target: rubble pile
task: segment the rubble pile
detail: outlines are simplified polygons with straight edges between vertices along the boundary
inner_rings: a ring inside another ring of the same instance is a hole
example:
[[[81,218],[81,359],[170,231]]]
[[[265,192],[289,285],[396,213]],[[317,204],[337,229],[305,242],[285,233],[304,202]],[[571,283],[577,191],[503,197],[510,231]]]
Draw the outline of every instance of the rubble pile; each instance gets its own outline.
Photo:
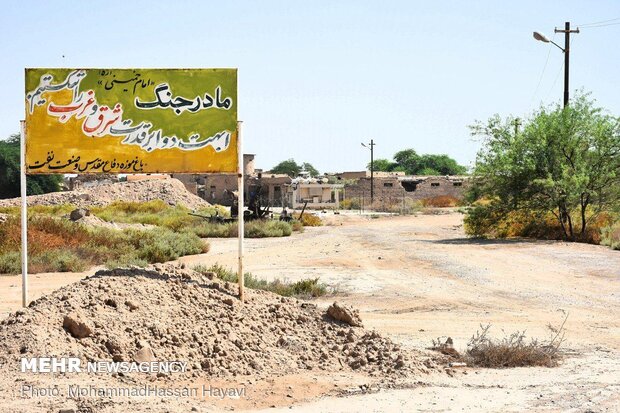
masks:
[[[182,205],[190,209],[196,209],[210,205],[208,202],[188,191],[178,179],[164,179],[162,180],[147,180],[132,182],[126,182],[95,186],[74,191],[47,193],[49,194],[27,196],[28,205],[50,205],[71,204],[79,207],[104,206],[118,200],[130,202],[142,202],[160,199],[170,205]],[[20,206],[20,198],[0,200],[0,207]]]
[[[279,296],[266,291],[248,290],[245,304],[238,301],[236,285],[171,264],[157,264],[146,269],[138,268],[103,270],[88,278],[60,289],[33,302],[28,308],[12,314],[0,323],[0,364],[16,365],[12,359],[45,355],[52,357],[73,356],[88,361],[110,360],[117,361],[187,361],[187,377],[227,377],[241,375],[261,377],[298,373],[305,370],[358,371],[372,376],[396,378],[427,370],[420,357],[403,349],[377,332],[365,330],[354,310],[336,303],[326,312],[313,304]]]

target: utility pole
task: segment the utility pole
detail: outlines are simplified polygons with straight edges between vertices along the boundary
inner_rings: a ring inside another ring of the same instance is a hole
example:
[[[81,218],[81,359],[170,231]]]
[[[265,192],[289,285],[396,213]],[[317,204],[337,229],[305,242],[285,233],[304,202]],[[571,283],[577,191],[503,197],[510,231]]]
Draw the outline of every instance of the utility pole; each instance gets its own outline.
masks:
[[[519,132],[519,128],[521,124],[521,122],[520,118],[515,118],[514,122],[515,132],[515,136],[517,136]]]
[[[569,66],[570,44],[570,33],[579,33],[579,29],[571,30],[570,26],[570,22],[565,22],[565,27],[562,31],[562,29],[555,28],[554,33],[565,33],[565,45],[563,50],[564,54],[564,107],[568,106],[569,98]]]
[[[371,201],[371,207],[374,201],[374,148],[375,144],[373,139],[372,138],[370,142],[371,143],[367,144],[362,143],[362,146],[370,149],[371,155],[370,169],[371,175],[371,189],[370,193]]]

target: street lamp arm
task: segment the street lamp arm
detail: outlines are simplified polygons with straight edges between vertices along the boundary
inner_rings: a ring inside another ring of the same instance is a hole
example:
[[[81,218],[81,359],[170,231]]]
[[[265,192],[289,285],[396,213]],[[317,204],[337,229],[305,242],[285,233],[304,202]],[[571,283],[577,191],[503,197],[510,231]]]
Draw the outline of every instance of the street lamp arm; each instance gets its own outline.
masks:
[[[558,45],[558,44],[551,40],[548,41],[557,47],[561,50],[563,51],[561,52],[565,52],[565,49]]]

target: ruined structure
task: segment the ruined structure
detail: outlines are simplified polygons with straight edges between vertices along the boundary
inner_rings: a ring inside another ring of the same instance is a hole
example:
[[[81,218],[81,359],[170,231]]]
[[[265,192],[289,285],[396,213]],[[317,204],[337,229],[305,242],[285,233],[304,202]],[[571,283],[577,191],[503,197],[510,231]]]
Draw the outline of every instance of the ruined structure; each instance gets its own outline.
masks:
[[[374,199],[386,202],[393,202],[404,199],[420,200],[434,198],[440,196],[449,196],[459,199],[463,198],[468,177],[464,176],[406,176],[399,175],[388,177],[374,177]],[[370,197],[371,180],[368,176],[357,180],[355,184],[346,185],[345,190],[345,198],[348,199],[356,198],[361,199]]]

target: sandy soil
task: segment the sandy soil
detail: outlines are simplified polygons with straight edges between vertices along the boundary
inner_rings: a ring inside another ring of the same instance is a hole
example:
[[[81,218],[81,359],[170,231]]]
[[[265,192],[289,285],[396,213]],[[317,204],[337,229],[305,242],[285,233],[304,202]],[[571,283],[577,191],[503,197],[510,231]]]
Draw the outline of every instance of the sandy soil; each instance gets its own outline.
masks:
[[[480,324],[492,324],[492,333],[498,336],[523,329],[529,337],[548,338],[547,323],[558,325],[568,312],[566,350],[568,354],[563,366],[555,368],[532,368],[493,370],[465,368],[451,375],[441,374],[421,377],[396,389],[360,390],[360,377],[343,377],[336,388],[333,378],[316,375],[276,380],[272,383],[250,383],[263,396],[258,399],[214,404],[221,408],[252,409],[277,407],[289,411],[617,411],[620,401],[620,275],[620,253],[599,246],[530,240],[481,241],[464,238],[461,214],[371,218],[352,215],[328,216],[329,226],[306,228],[306,233],[288,238],[246,240],[246,270],[266,279],[278,278],[292,280],[315,276],[338,290],[338,299],[359,308],[366,327],[374,328],[410,348],[428,347],[434,337],[451,336],[457,349],[462,349]],[[182,262],[192,265],[218,263],[232,267],[236,265],[236,239],[212,240],[209,254],[181,258]],[[16,310],[20,304],[19,277],[0,277],[0,314]],[[32,280],[32,291],[35,296],[80,278],[80,274],[48,274]],[[318,305],[327,306],[334,297],[318,300]],[[279,390],[275,383],[283,380],[289,384]]]

